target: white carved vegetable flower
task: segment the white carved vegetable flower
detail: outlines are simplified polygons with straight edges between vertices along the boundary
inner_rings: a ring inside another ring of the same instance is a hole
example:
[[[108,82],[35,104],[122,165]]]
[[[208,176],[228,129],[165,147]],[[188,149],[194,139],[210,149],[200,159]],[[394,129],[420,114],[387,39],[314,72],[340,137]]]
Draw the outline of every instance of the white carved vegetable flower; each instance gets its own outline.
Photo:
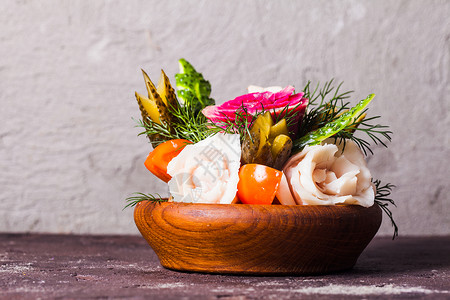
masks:
[[[236,201],[237,186],[239,179],[239,174],[241,151],[239,134],[227,134],[219,133],[203,140],[195,144],[189,144],[174,158],[169,162],[167,169],[167,173],[173,177],[168,183],[170,192],[175,202],[210,203],[230,204]]]
[[[291,192],[297,204],[312,205],[330,205],[342,203],[349,204],[357,204],[368,208],[374,204],[375,191],[371,179],[371,174],[366,164],[363,154],[357,145],[351,140],[346,140],[344,151],[342,153],[343,143],[336,145],[331,142],[320,145],[306,147],[299,153],[290,158],[285,165],[284,172],[286,174]]]

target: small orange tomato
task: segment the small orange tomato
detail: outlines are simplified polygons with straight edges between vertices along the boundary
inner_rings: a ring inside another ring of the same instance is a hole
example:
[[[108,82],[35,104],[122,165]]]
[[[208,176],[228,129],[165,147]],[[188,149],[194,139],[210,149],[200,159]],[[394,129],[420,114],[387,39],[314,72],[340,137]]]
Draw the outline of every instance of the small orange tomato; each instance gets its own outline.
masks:
[[[238,190],[237,194],[240,201],[245,204],[262,204],[271,205],[276,194],[279,188],[283,172],[267,166],[258,164],[246,164],[241,167],[239,171],[239,175]]]
[[[167,182],[172,178],[167,172],[167,167],[170,161],[180,153],[187,144],[193,143],[184,139],[174,139],[162,143],[157,146],[154,150],[150,152],[144,164],[148,170],[163,181]]]

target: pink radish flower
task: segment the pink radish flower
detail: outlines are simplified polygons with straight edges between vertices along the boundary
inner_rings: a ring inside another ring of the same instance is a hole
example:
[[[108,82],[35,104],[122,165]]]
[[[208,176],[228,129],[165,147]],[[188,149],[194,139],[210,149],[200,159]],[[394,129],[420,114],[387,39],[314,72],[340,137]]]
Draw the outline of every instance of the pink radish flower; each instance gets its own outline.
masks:
[[[288,85],[287,87],[276,92],[264,90],[265,91],[259,92],[249,93],[228,101],[220,105],[208,106],[203,109],[202,113],[212,122],[219,125],[234,121],[236,117],[236,112],[244,112],[250,115],[249,118],[259,112],[265,111],[269,111],[274,119],[276,117],[281,118],[288,114],[291,118],[292,122],[291,125],[293,130],[297,129],[301,121],[308,103],[308,99],[303,97],[304,93],[298,93],[294,94],[294,87]]]

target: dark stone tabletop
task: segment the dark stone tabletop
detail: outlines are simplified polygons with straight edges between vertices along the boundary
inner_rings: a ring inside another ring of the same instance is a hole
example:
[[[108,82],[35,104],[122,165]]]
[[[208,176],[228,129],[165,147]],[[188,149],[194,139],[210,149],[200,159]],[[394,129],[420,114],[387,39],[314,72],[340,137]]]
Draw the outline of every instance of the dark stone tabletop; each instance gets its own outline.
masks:
[[[203,299],[377,299],[450,299],[450,237],[401,237],[393,241],[389,238],[375,238],[361,256],[353,269],[345,272],[318,276],[293,276],[273,277],[213,275],[175,272],[161,267],[157,257],[141,236],[95,236],[20,234],[0,234],[0,299],[7,299]]]

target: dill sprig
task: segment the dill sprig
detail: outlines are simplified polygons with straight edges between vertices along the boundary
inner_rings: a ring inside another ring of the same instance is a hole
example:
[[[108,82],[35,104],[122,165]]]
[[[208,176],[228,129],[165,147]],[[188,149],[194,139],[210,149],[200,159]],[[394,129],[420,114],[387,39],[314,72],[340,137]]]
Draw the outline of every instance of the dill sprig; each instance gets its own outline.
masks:
[[[160,141],[152,141],[157,145],[162,142],[173,139],[185,139],[190,141],[196,143],[220,131],[216,126],[211,126],[211,124],[202,113],[195,112],[193,108],[188,103],[183,106],[171,107],[173,106],[168,107],[168,110],[175,121],[169,124],[163,122],[160,124],[155,122],[149,118],[143,120],[139,120],[137,126],[145,128],[143,132],[139,133],[139,135],[158,135],[162,138]]]
[[[154,203],[158,203],[167,202],[168,200],[164,198],[163,198],[158,194],[154,195],[150,194],[146,194],[137,192],[132,194],[136,196],[131,196],[127,198],[126,199],[127,205],[123,208],[125,209],[129,207],[133,207],[137,205],[140,202],[145,201],[149,201]]]
[[[241,107],[236,110],[234,115],[234,119],[229,118],[225,113],[220,112],[224,116],[224,120],[220,122],[211,122],[210,125],[217,128],[217,130],[220,130],[230,134],[234,134],[239,133],[242,142],[244,136],[249,135],[250,137],[250,129],[253,123],[259,115],[264,114],[264,110],[255,112],[254,114],[249,113],[247,107],[242,103]]]
[[[313,106],[322,107],[328,103],[335,102],[339,101],[344,107],[344,100],[349,98],[354,91],[347,91],[340,93],[340,90],[344,82],[339,83],[336,89],[333,85],[335,79],[331,79],[330,81],[325,82],[323,87],[319,89],[320,84],[317,84],[315,88],[311,91],[311,83],[309,80],[302,91],[306,94],[303,96],[309,99],[309,107]]]
[[[395,201],[388,197],[391,195],[392,189],[396,186],[389,183],[382,185],[380,180],[372,180],[373,183],[376,189],[375,201],[386,214],[389,218],[394,229],[393,239],[398,236],[398,227],[394,220],[393,215],[389,207],[390,203],[391,204],[396,207]]]
[[[191,103],[186,103],[185,105],[170,109],[170,111],[177,120],[177,122],[172,125],[173,130],[178,137],[186,139],[194,143],[196,143],[218,132],[218,129],[215,127],[211,127],[209,122],[205,116],[201,112],[197,112],[190,104]]]
[[[355,136],[355,132],[361,132],[367,135],[370,139],[375,145],[382,145],[387,148],[388,147],[386,143],[382,138],[388,141],[392,141],[392,131],[388,130],[389,126],[377,124],[373,124],[370,122],[381,117],[379,116],[372,117],[366,118],[354,122],[351,128],[353,130],[344,130],[338,133],[336,137],[342,140],[349,139],[355,142],[364,153],[366,156],[373,153],[372,149],[370,148],[371,144],[370,142],[364,139]],[[364,114],[367,110],[363,112]]]
[[[290,106],[289,104],[284,107],[283,107],[281,111],[277,111],[277,109],[273,108],[272,112],[272,116],[275,116],[274,122],[275,124],[283,119],[285,119],[287,127],[290,128],[297,123],[298,123],[297,113],[297,108],[304,104],[302,100],[299,103],[294,106]],[[294,131],[289,133],[290,137],[295,135]]]
[[[174,137],[174,133],[172,133],[169,126],[165,123],[160,124],[155,122],[151,119],[147,117],[146,116],[143,120],[139,119],[134,121],[137,123],[136,127],[140,127],[144,128],[144,131],[140,132],[137,136],[144,135],[150,136],[153,135],[157,135],[161,138],[158,140],[152,140],[152,142],[155,146],[167,140],[173,139]]]
[[[309,80],[302,91],[306,94],[303,96],[309,99],[309,100],[299,133],[300,137],[322,126],[335,119],[337,115],[350,108],[350,103],[345,99],[348,99],[353,91],[347,91],[340,93],[340,90],[343,83],[340,83],[335,89],[333,86],[334,79],[324,83],[324,87],[320,88],[318,83],[314,89],[311,88],[311,83]]]

